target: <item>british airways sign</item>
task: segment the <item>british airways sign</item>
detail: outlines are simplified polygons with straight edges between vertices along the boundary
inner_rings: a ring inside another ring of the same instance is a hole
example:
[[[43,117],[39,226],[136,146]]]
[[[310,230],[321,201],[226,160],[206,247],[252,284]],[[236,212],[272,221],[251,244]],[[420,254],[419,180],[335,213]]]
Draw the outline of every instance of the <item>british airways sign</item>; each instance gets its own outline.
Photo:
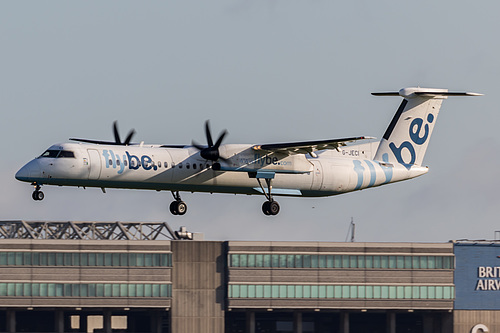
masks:
[[[482,242],[480,243],[456,243],[454,249],[456,259],[455,280],[456,292],[455,309],[470,310],[500,310],[500,243]]]
[[[500,266],[495,267],[487,266],[478,266],[478,279],[476,287],[476,290],[495,291],[500,291]]]

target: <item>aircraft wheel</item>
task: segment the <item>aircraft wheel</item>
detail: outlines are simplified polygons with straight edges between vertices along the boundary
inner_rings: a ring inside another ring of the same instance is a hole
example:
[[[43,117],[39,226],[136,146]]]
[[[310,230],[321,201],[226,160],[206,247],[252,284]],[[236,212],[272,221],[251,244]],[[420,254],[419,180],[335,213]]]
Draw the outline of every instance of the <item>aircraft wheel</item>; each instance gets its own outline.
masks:
[[[280,210],[280,206],[279,206],[278,202],[274,201],[270,201],[272,202],[269,202],[269,209],[270,215],[276,215],[278,214]]]
[[[178,215],[177,206],[177,201],[173,201],[170,205],[170,212],[174,215]]]
[[[186,203],[182,201],[178,201],[177,204],[177,214],[180,215],[184,215],[187,211],[187,205]]]
[[[177,201],[173,201],[170,205],[170,212],[174,215],[184,215],[187,211],[187,205],[185,202],[175,200]]]
[[[270,208],[270,203],[271,202],[267,201],[263,203],[262,208],[263,213],[268,216],[271,215]]]
[[[273,216],[278,214],[280,210],[280,208],[279,204],[275,201],[267,201],[263,203],[262,208],[263,213],[268,216],[273,215]]]
[[[44,199],[44,193],[41,191],[34,191],[32,194],[32,198],[36,201],[40,201]]]

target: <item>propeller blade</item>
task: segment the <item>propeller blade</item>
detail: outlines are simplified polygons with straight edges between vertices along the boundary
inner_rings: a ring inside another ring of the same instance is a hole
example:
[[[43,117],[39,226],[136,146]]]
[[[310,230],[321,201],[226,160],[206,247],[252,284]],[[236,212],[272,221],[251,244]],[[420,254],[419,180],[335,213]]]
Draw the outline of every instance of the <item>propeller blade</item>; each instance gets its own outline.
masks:
[[[208,147],[212,147],[213,146],[213,142],[211,133],[210,128],[209,121],[208,119],[205,123],[205,132],[207,140],[208,146]]]
[[[205,148],[206,150],[206,147],[199,144],[193,140],[192,142],[192,146],[199,150],[200,151],[204,150]]]
[[[123,144],[125,145],[129,145],[134,134],[135,134],[135,130],[133,128],[129,133],[125,140]]]
[[[220,135],[214,147],[219,148],[219,147],[221,144],[224,138],[227,134],[228,133],[227,130],[224,130]]]
[[[121,144],[120,134],[119,136],[117,121],[114,121],[113,126],[113,130],[115,141],[116,144],[121,145],[122,143]]]
[[[223,130],[219,136],[216,143],[214,145],[211,133],[209,119],[205,123],[205,132],[208,146],[202,146],[197,143],[193,140],[192,142],[192,146],[199,150],[201,157],[207,160],[216,161],[220,159],[226,161],[227,159],[220,157],[219,148],[224,138],[228,134],[227,130]]]

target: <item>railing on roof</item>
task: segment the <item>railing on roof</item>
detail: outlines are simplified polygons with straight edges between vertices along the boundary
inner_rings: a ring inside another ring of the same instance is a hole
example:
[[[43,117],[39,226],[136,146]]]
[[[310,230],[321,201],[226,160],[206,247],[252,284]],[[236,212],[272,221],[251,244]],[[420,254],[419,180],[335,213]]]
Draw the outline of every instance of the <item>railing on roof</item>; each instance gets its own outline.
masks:
[[[178,238],[166,222],[85,222],[75,221],[59,222],[37,221],[11,220],[13,221],[0,221],[0,239],[13,239],[78,240],[163,240],[167,239],[174,240]]]
[[[449,241],[455,244],[465,244],[463,245],[478,244],[483,245],[487,244],[496,245],[500,245],[500,239],[458,239]]]

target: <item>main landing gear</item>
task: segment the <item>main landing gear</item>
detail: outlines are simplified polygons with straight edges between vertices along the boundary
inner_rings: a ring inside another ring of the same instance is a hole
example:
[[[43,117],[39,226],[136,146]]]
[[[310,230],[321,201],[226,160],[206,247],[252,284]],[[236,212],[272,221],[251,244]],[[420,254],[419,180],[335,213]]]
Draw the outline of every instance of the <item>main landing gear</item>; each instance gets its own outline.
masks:
[[[277,201],[271,200],[273,201],[268,201],[264,202],[262,206],[262,210],[264,214],[269,216],[272,215],[276,215],[279,213],[280,207]]]
[[[170,205],[170,212],[174,215],[184,215],[187,211],[187,205],[186,203],[182,201],[180,196],[179,191],[173,192],[175,191],[171,191],[175,201],[173,201]]]
[[[33,184],[35,185],[35,189],[32,195],[33,200],[38,201],[40,201],[44,199],[44,194],[41,190],[41,186],[37,184]]]
[[[267,193],[261,182],[260,178],[257,178],[258,183],[262,190],[268,201],[264,202],[262,206],[262,210],[265,215],[269,216],[273,216],[278,214],[280,210],[280,206],[279,206],[278,202],[274,201],[274,200],[271,193],[272,185],[271,186],[272,179],[268,178],[265,178],[265,179],[267,186]]]

